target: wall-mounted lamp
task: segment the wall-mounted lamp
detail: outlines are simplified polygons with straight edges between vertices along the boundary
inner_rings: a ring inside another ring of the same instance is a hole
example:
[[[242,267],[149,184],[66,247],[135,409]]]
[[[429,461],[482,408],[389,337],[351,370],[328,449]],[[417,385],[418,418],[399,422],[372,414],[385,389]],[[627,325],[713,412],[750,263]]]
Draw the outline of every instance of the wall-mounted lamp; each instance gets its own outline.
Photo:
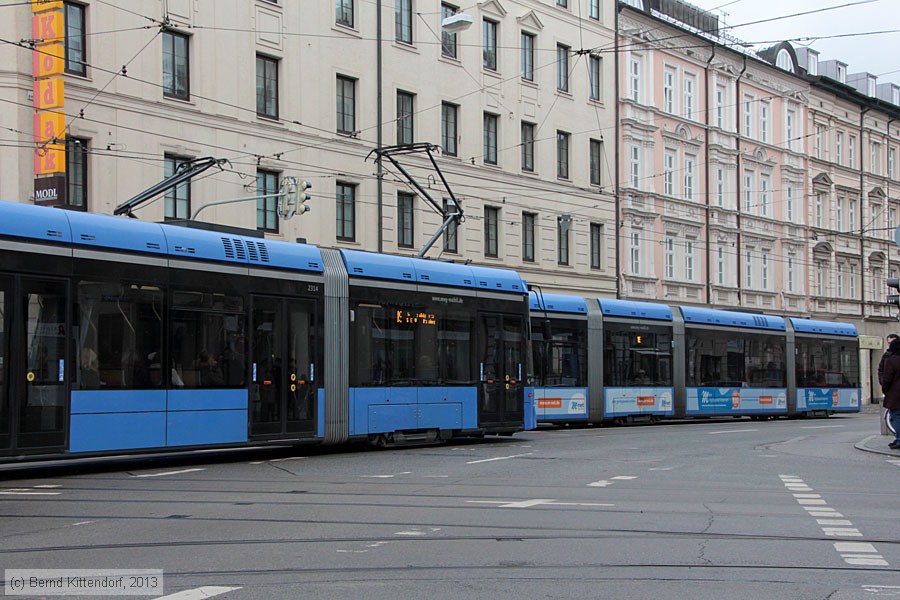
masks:
[[[473,19],[470,15],[463,13],[457,13],[442,20],[442,30],[448,33],[458,33],[466,30],[473,24]]]

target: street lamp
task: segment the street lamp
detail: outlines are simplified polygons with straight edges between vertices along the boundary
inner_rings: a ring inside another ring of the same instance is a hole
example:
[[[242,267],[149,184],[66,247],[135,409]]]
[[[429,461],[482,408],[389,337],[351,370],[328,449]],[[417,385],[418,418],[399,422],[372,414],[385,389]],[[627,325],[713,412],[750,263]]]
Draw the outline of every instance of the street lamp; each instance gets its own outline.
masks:
[[[442,20],[442,30],[447,33],[458,33],[466,30],[473,24],[473,19],[470,15],[463,13],[457,13]]]

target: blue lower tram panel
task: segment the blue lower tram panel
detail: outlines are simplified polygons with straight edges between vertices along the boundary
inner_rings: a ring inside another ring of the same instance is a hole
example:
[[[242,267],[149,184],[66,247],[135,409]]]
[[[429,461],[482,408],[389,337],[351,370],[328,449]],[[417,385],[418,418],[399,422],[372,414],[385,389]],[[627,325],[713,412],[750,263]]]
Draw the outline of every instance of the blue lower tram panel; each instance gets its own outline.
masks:
[[[350,416],[349,435],[364,435],[428,429],[454,430],[465,429],[474,429],[478,427],[477,410],[477,388],[441,387],[395,387],[391,388],[351,388],[350,393]]]
[[[248,413],[248,390],[99,391],[78,391],[72,392],[69,451],[73,453],[241,443],[247,441]]]

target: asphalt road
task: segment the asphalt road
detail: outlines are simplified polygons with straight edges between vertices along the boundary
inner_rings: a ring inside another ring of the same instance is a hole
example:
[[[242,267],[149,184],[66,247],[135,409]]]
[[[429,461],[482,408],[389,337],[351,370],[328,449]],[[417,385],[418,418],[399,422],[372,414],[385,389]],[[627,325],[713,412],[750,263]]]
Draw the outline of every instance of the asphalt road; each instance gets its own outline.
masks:
[[[900,598],[900,457],[863,452],[854,445],[879,431],[878,414],[865,413],[817,420],[735,420],[609,428],[543,429],[509,438],[380,451],[358,448],[255,452],[161,461],[127,461],[76,469],[30,471],[0,482],[0,564],[5,569],[163,569],[165,597],[186,600],[209,597],[231,600],[254,598],[365,598],[516,599],[545,598],[826,599],[830,600]]]

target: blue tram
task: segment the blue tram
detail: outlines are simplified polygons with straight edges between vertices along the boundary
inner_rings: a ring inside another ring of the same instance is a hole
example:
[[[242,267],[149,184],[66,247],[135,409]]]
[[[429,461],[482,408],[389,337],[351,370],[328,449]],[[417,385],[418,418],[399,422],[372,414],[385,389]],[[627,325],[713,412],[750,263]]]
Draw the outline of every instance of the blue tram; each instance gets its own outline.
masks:
[[[346,250],[332,250],[213,231],[0,201],[0,462],[33,458],[279,443],[337,443],[366,440],[382,444],[443,439],[463,435],[506,435],[535,427],[532,391],[526,380],[529,364],[527,285],[511,271]]]
[[[711,416],[762,417],[859,412],[861,405],[858,334],[853,325],[693,307],[672,307],[662,304],[605,299],[588,299],[530,292],[533,339],[535,397],[539,423],[596,423]]]

